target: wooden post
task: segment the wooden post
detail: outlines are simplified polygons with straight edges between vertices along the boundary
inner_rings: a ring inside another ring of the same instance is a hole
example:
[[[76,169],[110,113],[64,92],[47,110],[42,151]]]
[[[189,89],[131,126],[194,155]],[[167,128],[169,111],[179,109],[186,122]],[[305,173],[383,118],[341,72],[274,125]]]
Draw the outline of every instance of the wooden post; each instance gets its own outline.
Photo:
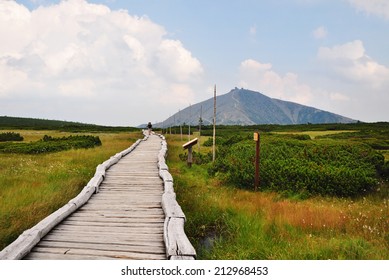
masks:
[[[183,147],[184,149],[188,149],[188,154],[187,163],[190,168],[192,165],[193,160],[192,151],[193,151],[192,147],[198,143],[198,138],[196,138],[184,144]]]
[[[257,191],[259,187],[260,183],[259,171],[260,165],[259,166],[260,154],[260,134],[259,132],[255,132],[254,135],[254,140],[256,143],[256,147],[255,166],[255,177],[254,190]]]
[[[189,146],[188,149],[188,153],[187,164],[190,168],[192,165],[193,160],[192,151],[192,146]]]
[[[216,150],[215,152],[216,140],[216,84],[214,87],[214,108],[213,125],[213,163],[215,160],[215,156]]]
[[[172,125],[171,120],[171,114],[169,118],[170,119],[169,126],[169,134],[171,135],[172,134],[171,129]]]
[[[189,113],[190,111],[189,116],[189,121],[188,125],[189,129],[188,134],[188,141],[190,141],[191,137],[191,131],[190,133],[191,125],[190,126],[191,118],[191,104],[189,104]]]
[[[181,113],[179,109],[179,115],[180,129],[180,136],[181,142],[183,140],[182,137],[182,128]]]
[[[199,134],[198,149],[199,154],[200,152],[200,148],[201,144],[200,146],[201,139],[201,135],[202,119],[202,106],[201,104],[200,112],[199,127]]]

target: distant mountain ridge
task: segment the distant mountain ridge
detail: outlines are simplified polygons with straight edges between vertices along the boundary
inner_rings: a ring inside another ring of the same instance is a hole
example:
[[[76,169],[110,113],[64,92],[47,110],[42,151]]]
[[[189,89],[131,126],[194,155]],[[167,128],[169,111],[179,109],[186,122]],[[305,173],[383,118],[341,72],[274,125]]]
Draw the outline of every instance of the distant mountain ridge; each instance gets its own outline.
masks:
[[[236,88],[225,94],[217,96],[217,106],[216,123],[220,125],[244,125],[267,124],[280,124],[284,125],[291,124],[303,124],[310,123],[314,124],[325,123],[352,123],[357,121],[346,117],[326,111],[292,102],[271,98],[261,93],[245,89],[240,89]],[[166,127],[186,123],[184,124],[198,125],[201,113],[204,126],[213,123],[213,97],[207,100],[190,106],[175,114],[163,122],[155,124],[156,127]]]
[[[72,132],[76,132],[107,131],[133,131],[137,129],[132,127],[106,126],[68,121],[54,120],[20,117],[0,116],[0,130],[7,129],[27,129],[50,130],[56,130]]]

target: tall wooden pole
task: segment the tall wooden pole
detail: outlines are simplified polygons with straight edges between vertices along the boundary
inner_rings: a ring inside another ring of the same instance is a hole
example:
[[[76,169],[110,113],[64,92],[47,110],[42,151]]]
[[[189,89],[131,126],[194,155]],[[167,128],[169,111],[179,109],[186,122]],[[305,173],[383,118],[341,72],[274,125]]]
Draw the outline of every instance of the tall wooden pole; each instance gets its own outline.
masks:
[[[255,132],[254,135],[254,140],[256,143],[256,147],[255,166],[255,175],[254,190],[257,191],[260,185],[260,161],[260,134],[259,132]]]
[[[181,142],[183,140],[182,137],[182,128],[181,113],[179,109],[179,116],[180,128],[180,132]]]
[[[170,119],[169,126],[169,134],[171,135],[172,134],[171,129],[172,125],[171,120],[171,114],[169,118]]]
[[[190,137],[191,133],[190,131],[191,127],[191,123],[190,125],[192,115],[191,114],[191,104],[189,104],[189,121],[188,126],[189,124],[188,137],[188,141],[192,140],[191,139],[191,135]]]
[[[176,132],[176,117],[175,119],[176,115],[175,113],[173,117],[174,117],[174,126],[173,124],[174,128],[174,134],[178,134]]]
[[[215,161],[215,157],[216,149],[215,151],[216,141],[216,84],[214,87],[214,108],[213,125],[213,162]]]
[[[200,154],[200,149],[201,135],[202,119],[202,106],[201,104],[200,112],[199,127],[199,136],[198,147],[198,151]]]

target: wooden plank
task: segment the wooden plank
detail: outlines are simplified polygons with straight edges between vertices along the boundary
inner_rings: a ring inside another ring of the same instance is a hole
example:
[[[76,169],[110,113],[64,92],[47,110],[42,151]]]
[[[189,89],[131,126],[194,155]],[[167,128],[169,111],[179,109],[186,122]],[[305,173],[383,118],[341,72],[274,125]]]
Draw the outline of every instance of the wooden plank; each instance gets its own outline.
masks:
[[[111,213],[104,212],[104,214],[101,212],[93,211],[89,211],[77,212],[77,214],[73,214],[70,218],[84,218],[82,219],[92,218],[111,219],[115,218],[132,219],[136,218],[140,219],[145,218],[160,218],[164,219],[166,214],[162,213],[161,213],[160,209],[151,208],[144,211],[139,210],[135,211],[117,212],[109,212]]]
[[[139,208],[150,209],[161,208],[161,203],[154,203],[150,204],[140,203],[133,203],[130,205],[118,205],[102,204],[98,205],[92,204],[86,205],[84,206],[84,210],[116,210],[129,211],[135,206]]]
[[[64,248],[65,250],[71,248],[89,249],[104,250],[122,251],[141,252],[150,253],[165,254],[165,249],[163,244],[159,245],[152,245],[148,246],[142,245],[129,245],[119,244],[121,245],[113,244],[88,243],[70,242],[65,242],[47,241],[43,241],[38,244],[39,247],[54,248]]]
[[[137,235],[119,236],[111,235],[107,237],[106,236],[85,234],[84,235],[80,234],[76,235],[72,234],[67,234],[55,235],[50,233],[41,240],[50,241],[48,240],[55,241],[78,242],[95,243],[106,243],[134,245],[137,244],[141,244],[145,246],[149,245],[158,244],[163,244],[163,237],[160,235]]]
[[[95,230],[89,230],[85,229],[82,233],[77,229],[73,230],[68,228],[68,230],[64,229],[54,229],[49,233],[52,234],[54,239],[55,235],[68,236],[89,236],[98,235],[103,236],[107,238],[113,236],[119,238],[147,238],[148,241],[151,238],[163,238],[163,229],[161,230],[154,231],[150,229],[149,231],[140,230],[136,231],[135,229],[131,230],[123,231],[113,231],[108,228],[100,232]]]
[[[193,256],[171,256],[169,260],[195,260],[197,259]]]
[[[108,246],[112,245],[125,246],[132,246],[155,247],[162,247],[166,248],[164,242],[160,240],[127,240],[119,239],[114,237],[107,241],[97,236],[93,236],[90,238],[83,238],[71,236],[57,236],[59,237],[49,235],[44,238],[41,242],[66,242],[84,244],[95,244],[107,244]]]
[[[78,213],[78,215],[74,215],[75,220],[81,220],[96,219],[100,218],[103,221],[108,221],[114,219],[123,219],[123,221],[139,220],[143,220],[146,222],[148,221],[145,219],[159,219],[164,220],[166,215],[154,212],[148,213],[138,213],[140,214],[135,213],[121,214],[123,213],[114,214],[116,213],[102,215],[100,214],[92,214],[96,211],[91,212],[93,213],[87,212],[83,215]]]
[[[114,225],[114,226],[105,227],[97,226],[93,226],[71,225],[60,225],[55,228],[52,232],[55,231],[82,231],[90,233],[93,232],[101,233],[102,234],[106,232],[111,233],[111,232],[126,233],[132,232],[145,233],[163,233],[163,228],[158,226],[159,227],[152,227],[151,228],[149,224],[137,224],[137,226],[135,227],[130,227],[127,225],[126,227]]]
[[[164,193],[162,197],[162,207],[165,213],[166,217],[173,217],[184,218],[185,220],[185,216],[181,208],[177,202],[175,193],[169,193]]]
[[[97,260],[96,256],[80,255],[72,255],[58,254],[46,253],[32,252],[24,259],[29,260],[72,260],[70,259],[77,260]],[[101,256],[97,259],[102,260],[112,260],[116,258],[108,257]]]
[[[184,226],[185,220],[182,218],[166,218],[165,229],[165,233],[164,237],[167,250],[167,256],[169,260],[173,256],[187,256],[194,257],[196,256],[196,252],[187,237],[184,231]]]
[[[116,251],[104,250],[84,249],[74,248],[64,251],[60,249],[56,248],[48,248],[36,247],[33,252],[54,254],[72,256],[72,255],[79,256],[95,256],[96,259],[99,259],[101,257],[105,257],[121,259],[129,259],[150,260],[162,260],[166,258],[164,254],[136,252]]]
[[[68,225],[78,225],[91,226],[95,225],[100,226],[124,226],[128,227],[130,225],[141,224],[139,225],[148,224],[151,226],[153,224],[159,224],[164,222],[164,218],[153,218],[155,217],[149,218],[145,217],[145,218],[132,218],[110,219],[76,219],[63,221],[63,224]]]
[[[140,217],[143,215],[141,214],[148,215],[157,215],[166,216],[161,208],[152,208],[150,209],[131,209],[127,211],[121,211],[109,210],[103,211],[99,210],[91,211],[86,211],[82,209],[80,209],[76,212],[71,215],[74,216],[93,216],[114,217]]]

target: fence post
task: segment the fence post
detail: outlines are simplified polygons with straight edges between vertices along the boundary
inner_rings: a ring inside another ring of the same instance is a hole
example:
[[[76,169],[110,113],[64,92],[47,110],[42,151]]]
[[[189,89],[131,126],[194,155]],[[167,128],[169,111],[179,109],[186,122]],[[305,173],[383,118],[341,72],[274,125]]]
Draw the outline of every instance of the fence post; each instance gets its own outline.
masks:
[[[184,149],[188,149],[188,154],[187,163],[190,168],[192,165],[192,158],[193,160],[192,151],[192,147],[196,144],[198,143],[198,138],[196,138],[184,144],[183,147]]]
[[[254,140],[256,143],[256,147],[255,166],[255,177],[254,190],[257,191],[259,187],[260,183],[259,171],[260,165],[259,166],[260,152],[260,134],[259,132],[255,132],[254,135]]]

